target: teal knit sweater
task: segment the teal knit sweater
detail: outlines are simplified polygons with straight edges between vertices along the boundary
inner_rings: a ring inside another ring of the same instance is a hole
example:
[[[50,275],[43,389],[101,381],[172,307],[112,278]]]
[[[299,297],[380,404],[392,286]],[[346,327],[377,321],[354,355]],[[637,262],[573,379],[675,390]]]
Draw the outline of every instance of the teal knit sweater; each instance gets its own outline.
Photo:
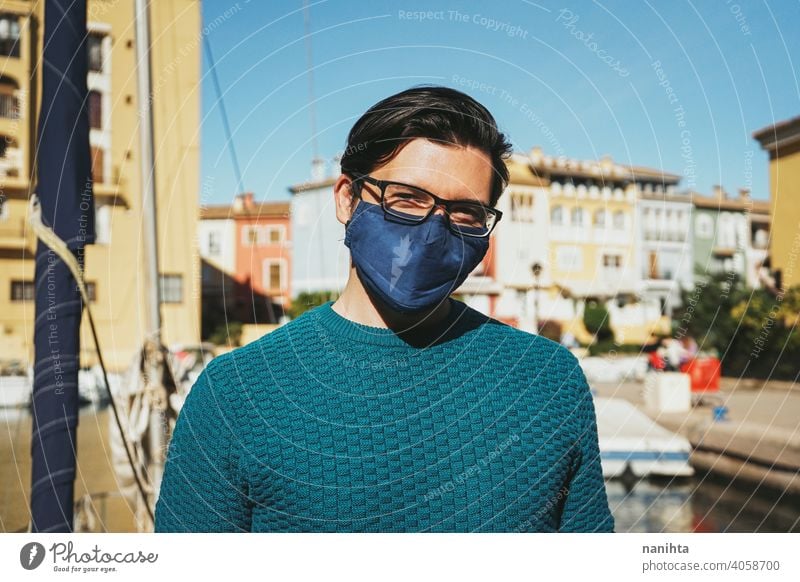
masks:
[[[283,532],[614,532],[600,463],[594,404],[590,390],[574,355],[553,341],[512,328],[453,299],[451,312],[438,336],[400,335],[391,330],[358,324],[339,315],[328,301],[252,343],[212,360],[189,393],[175,425],[155,511],[155,532],[212,532],[235,531]]]

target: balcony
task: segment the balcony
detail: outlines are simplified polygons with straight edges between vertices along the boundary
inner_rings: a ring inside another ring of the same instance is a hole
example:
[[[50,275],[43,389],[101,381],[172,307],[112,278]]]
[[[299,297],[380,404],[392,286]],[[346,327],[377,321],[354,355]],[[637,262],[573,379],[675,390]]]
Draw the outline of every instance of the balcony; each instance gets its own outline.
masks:
[[[676,273],[669,269],[646,269],[643,273],[643,279],[651,281],[672,281],[676,277]]]
[[[28,186],[28,178],[23,170],[22,151],[16,148],[10,146],[6,148],[3,156],[0,156],[0,190],[8,195],[14,190],[24,191]],[[4,136],[0,135],[0,140],[4,139]]]
[[[113,165],[109,181],[101,172],[94,172],[93,193],[96,199],[103,199],[108,203],[118,204],[127,207],[131,206],[125,196],[127,181],[118,165]]]
[[[0,179],[5,178],[19,178],[22,173],[22,153],[20,149],[12,147],[7,147],[2,157],[0,157]],[[4,139],[4,136],[0,135],[0,139]]]
[[[23,217],[13,217],[6,219],[0,219],[0,249],[19,249],[17,250],[28,249],[33,250],[33,233],[26,223]]]
[[[20,113],[19,104],[16,94],[0,93],[0,119],[17,120],[20,118]]]

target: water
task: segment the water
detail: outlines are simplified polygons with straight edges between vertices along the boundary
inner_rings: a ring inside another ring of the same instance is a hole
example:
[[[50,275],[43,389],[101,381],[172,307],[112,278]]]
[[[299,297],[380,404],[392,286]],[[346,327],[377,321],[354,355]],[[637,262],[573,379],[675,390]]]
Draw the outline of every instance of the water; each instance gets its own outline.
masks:
[[[665,533],[686,532],[800,532],[800,500],[770,489],[739,481],[732,482],[715,475],[698,473],[694,477],[677,479],[663,478],[650,478],[628,481],[616,479],[606,482],[607,493],[618,532],[661,532]]]
[[[800,532],[800,501],[762,487],[758,488],[738,482],[733,483],[710,476],[697,475],[691,478],[673,479],[616,479],[606,482],[607,492],[618,532]],[[75,485],[76,500],[88,493],[97,517],[90,529],[94,531],[136,532],[133,508],[128,501],[117,495],[107,439],[111,410],[107,407],[83,406],[81,410],[78,428],[78,475]],[[0,492],[0,531],[11,532],[26,529],[29,518],[28,499],[30,483],[30,454],[31,416],[27,409],[0,409]]]

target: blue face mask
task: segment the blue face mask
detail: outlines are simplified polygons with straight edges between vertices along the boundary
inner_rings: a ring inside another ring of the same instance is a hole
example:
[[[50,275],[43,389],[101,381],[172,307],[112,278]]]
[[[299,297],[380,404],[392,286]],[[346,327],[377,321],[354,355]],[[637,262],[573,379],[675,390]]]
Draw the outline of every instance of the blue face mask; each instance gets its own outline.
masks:
[[[483,259],[489,247],[489,237],[462,237],[449,230],[446,217],[436,214],[419,224],[403,223],[385,215],[381,206],[359,200],[351,219],[347,222],[344,243],[349,248],[358,276],[365,287],[395,311],[403,313],[413,313],[434,307],[456,290]]]

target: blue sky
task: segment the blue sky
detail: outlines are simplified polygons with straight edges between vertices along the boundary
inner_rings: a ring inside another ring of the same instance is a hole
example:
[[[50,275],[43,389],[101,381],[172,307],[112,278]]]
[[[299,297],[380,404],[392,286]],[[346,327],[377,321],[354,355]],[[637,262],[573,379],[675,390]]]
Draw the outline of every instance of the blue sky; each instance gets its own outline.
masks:
[[[768,198],[767,156],[750,134],[773,122],[800,115],[800,62],[800,2],[750,1],[530,2],[526,0],[403,2],[326,0],[310,3],[318,151],[326,159],[343,151],[349,128],[368,107],[388,95],[422,82],[455,86],[485,104],[521,153],[538,144],[546,153],[591,160],[606,154],[623,163],[655,167],[684,176],[680,186],[709,194],[713,184],[721,184],[732,194],[741,186],[751,187],[755,198]],[[309,179],[313,150],[302,1],[204,0],[204,24],[213,52],[243,176],[243,188],[262,200],[287,200],[289,186]],[[203,203],[227,203],[238,190],[208,61],[203,55],[202,154]]]

